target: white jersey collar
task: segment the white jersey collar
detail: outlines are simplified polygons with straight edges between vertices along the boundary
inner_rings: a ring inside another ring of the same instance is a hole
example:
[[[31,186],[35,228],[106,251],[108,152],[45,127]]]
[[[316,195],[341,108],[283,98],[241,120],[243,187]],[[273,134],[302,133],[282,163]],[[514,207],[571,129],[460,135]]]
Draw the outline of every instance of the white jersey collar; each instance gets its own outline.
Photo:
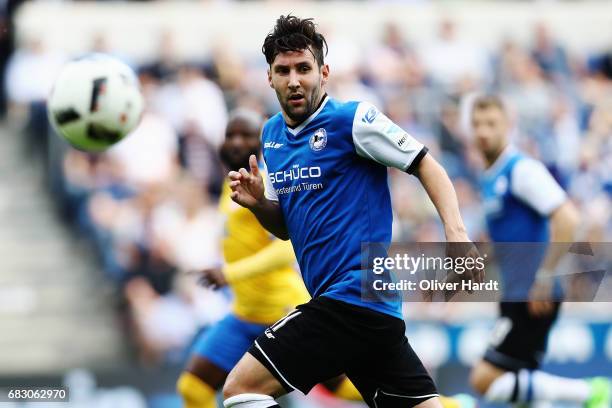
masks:
[[[329,95],[325,95],[325,96],[318,109],[313,113],[298,126],[294,128],[292,128],[285,124],[288,131],[294,136],[298,134],[301,131],[311,122],[315,119],[318,114],[322,111],[329,99]]]

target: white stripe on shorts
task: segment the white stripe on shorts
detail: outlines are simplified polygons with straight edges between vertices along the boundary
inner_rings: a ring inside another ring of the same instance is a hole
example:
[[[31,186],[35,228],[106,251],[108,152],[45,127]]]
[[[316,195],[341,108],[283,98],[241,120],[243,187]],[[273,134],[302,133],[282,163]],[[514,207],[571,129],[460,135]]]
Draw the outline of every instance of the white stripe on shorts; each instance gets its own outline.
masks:
[[[278,375],[282,378],[285,383],[295,390],[299,390],[297,388],[287,381],[287,380],[274,364],[260,346],[256,340],[254,344],[274,369]]]
[[[289,314],[285,317],[274,324],[271,328],[272,331],[276,331],[282,327],[289,321],[294,318],[298,316],[303,312],[300,311],[296,311]]]

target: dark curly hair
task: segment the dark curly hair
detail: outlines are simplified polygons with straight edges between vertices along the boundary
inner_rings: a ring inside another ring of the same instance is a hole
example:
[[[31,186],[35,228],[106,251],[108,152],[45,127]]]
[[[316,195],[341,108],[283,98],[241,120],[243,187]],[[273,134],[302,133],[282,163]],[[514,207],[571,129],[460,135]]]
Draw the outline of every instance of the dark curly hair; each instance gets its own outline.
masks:
[[[268,64],[271,66],[275,58],[279,53],[294,51],[311,50],[319,66],[324,65],[324,54],[327,54],[327,44],[324,36],[316,31],[316,26],[312,18],[302,19],[290,14],[286,16],[282,15],[277,20],[274,29],[265,38],[262,50]]]

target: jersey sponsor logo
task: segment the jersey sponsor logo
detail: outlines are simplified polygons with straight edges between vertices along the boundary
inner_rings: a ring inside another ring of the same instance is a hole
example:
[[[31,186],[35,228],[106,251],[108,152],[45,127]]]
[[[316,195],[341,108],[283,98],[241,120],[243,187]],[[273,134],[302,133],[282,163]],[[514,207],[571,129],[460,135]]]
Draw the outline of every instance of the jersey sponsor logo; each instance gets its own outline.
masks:
[[[265,142],[264,144],[264,148],[268,148],[277,149],[283,146],[283,144],[274,142]]]
[[[366,113],[362,120],[365,123],[369,123],[369,124],[373,123],[373,122],[378,115],[379,113],[377,109],[373,107],[371,107]]]
[[[326,131],[324,128],[320,128],[314,132],[309,141],[310,147],[313,151],[319,151],[323,149],[326,145],[327,143],[327,136]]]
[[[274,189],[278,196],[298,192],[323,189],[323,183],[319,181],[322,174],[321,168],[318,166],[311,166],[301,167],[295,163],[289,170],[270,172],[268,176],[273,185],[274,185],[288,181],[292,182],[292,185],[284,186]]]
[[[321,177],[322,172],[320,166],[305,167],[301,167],[297,164],[294,164],[291,169],[282,171],[273,172],[269,173],[269,178],[273,184],[280,183],[287,181],[296,181],[302,179],[308,179],[317,178]]]

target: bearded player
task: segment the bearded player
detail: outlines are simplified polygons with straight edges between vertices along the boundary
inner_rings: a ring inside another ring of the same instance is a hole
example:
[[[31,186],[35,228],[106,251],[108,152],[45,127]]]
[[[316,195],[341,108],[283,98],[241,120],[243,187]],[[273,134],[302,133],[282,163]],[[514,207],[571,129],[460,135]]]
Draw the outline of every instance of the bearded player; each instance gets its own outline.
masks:
[[[311,19],[281,16],[264,42],[263,52],[269,65],[268,80],[280,103],[281,111],[267,122],[262,131],[263,154],[267,175],[261,176],[255,155],[250,157],[249,166],[229,173],[232,200],[251,211],[266,229],[278,237],[292,242],[304,281],[313,299],[268,328],[254,343],[230,374],[224,388],[225,408],[277,408],[276,397],[295,390],[307,394],[315,384],[343,373],[349,377],[370,407],[387,408],[439,408],[441,404],[433,381],[406,339],[399,292],[373,301],[361,299],[363,271],[361,245],[368,242],[388,244],[391,238],[392,215],[386,168],[394,167],[418,177],[438,211],[449,242],[469,242],[459,211],[455,191],[445,171],[428,153],[427,149],[370,104],[362,102],[341,103],[324,93],[330,70],[324,62],[326,43]],[[476,273],[475,280],[482,281],[482,273]],[[472,250],[469,256],[479,256]]]
[[[501,317],[485,356],[473,369],[471,379],[473,387],[489,401],[506,403],[559,402],[563,401],[583,404],[588,408],[610,408],[610,386],[608,380],[601,378],[590,380],[563,378],[538,370],[545,352],[549,332],[558,315],[560,306],[552,274],[563,253],[558,246],[546,246],[548,242],[573,242],[578,219],[577,210],[543,164],[521,153],[509,144],[510,120],[502,100],[496,96],[484,95],[473,102],[472,125],[475,142],[485,160],[487,168],[482,178],[481,188],[490,238],[494,243],[505,242],[534,243],[511,246],[500,245],[499,263],[505,285],[504,300],[500,304]]]
[[[298,274],[294,268],[295,258],[290,242],[275,239],[263,229],[252,213],[231,201],[229,186],[225,183],[219,205],[220,211],[225,217],[225,234],[223,241],[224,267],[201,271],[201,278],[211,287],[230,286],[234,294],[233,310],[230,314],[197,339],[192,350],[192,355],[176,386],[187,408],[216,408],[216,393],[223,385],[228,374],[252,343],[264,330],[299,304],[308,300],[309,296]],[[254,111],[239,109],[231,113],[226,130],[226,137],[220,153],[223,162],[230,169],[238,169],[248,164],[249,155],[260,155],[260,134],[263,118]],[[345,399],[360,400],[360,395],[344,376],[326,385],[335,395]]]

